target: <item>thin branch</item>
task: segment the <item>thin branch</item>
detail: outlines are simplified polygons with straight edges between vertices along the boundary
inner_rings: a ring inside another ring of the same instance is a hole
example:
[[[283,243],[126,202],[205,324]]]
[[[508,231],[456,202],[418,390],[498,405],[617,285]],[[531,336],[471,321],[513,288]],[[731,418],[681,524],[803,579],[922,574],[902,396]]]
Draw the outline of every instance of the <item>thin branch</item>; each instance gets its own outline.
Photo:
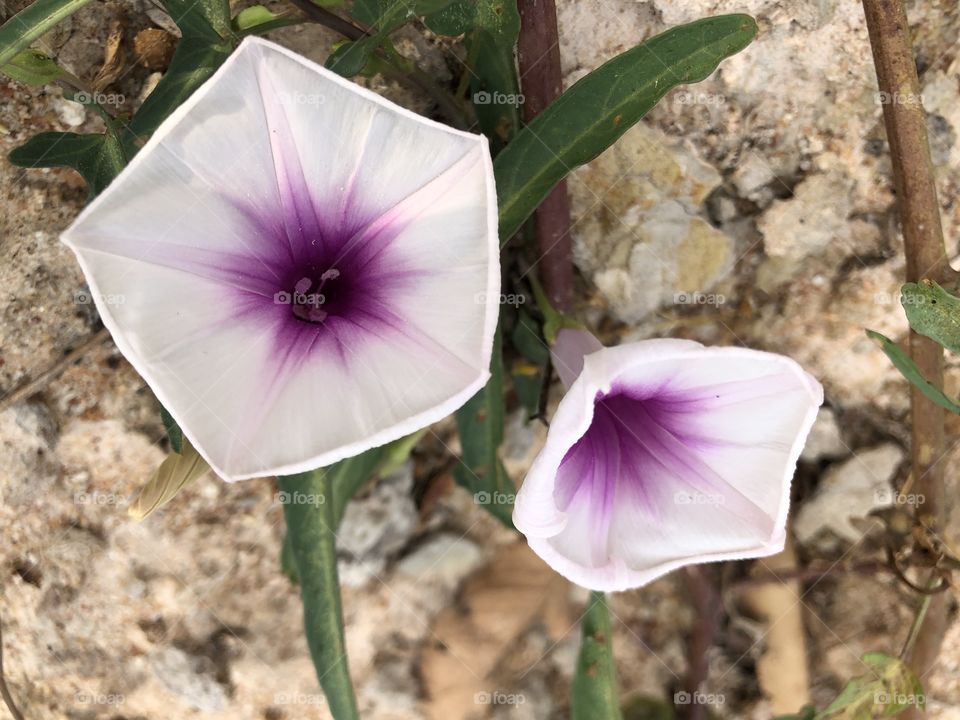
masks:
[[[0,398],[0,413],[11,406],[28,398],[42,390],[68,367],[80,359],[109,337],[109,333],[105,327],[89,337],[73,350],[58,360],[40,374]]]
[[[326,9],[317,5],[310,0],[290,0],[290,2],[298,8],[313,21],[337,32],[353,42],[373,35],[368,31]]]
[[[882,573],[896,574],[896,572],[887,561],[871,560],[850,564],[833,564],[828,567],[807,567],[784,570],[778,569],[767,574],[747,577],[737,580],[730,585],[730,590],[737,591],[748,587],[766,584],[780,584],[789,580],[796,580],[801,582],[820,581],[827,577],[849,573],[855,573],[867,575]]]
[[[688,644],[687,654],[688,660],[688,668],[683,680],[683,688],[690,701],[685,705],[676,706],[677,717],[687,720],[704,720],[707,716],[707,705],[698,701],[697,696],[708,676],[709,670],[709,662],[708,653],[714,642],[722,615],[722,606],[717,586],[715,567],[708,565],[694,565],[686,568],[684,573],[689,592],[696,612],[696,619]]]
[[[518,45],[518,52],[524,120],[527,124],[562,93],[562,79],[555,0],[519,0],[518,7],[521,18],[521,30]],[[549,300],[560,312],[568,312],[572,309],[573,295],[572,243],[570,234],[571,214],[566,180],[556,186],[538,207],[535,217],[539,272]]]
[[[947,261],[919,81],[910,36],[909,26],[902,0],[862,0],[876,69],[892,163],[905,249],[908,282],[928,278],[951,286],[956,278]],[[911,385],[911,407],[912,433],[911,452],[912,474],[918,496],[923,498],[916,511],[919,522],[933,531],[942,526],[944,515],[943,502],[944,410],[933,404],[915,387]],[[933,599],[916,639],[910,659],[911,668],[921,677],[932,667],[938,653],[946,625],[946,601],[944,593]],[[940,344],[910,331],[910,354],[923,376],[938,388],[943,388],[943,353]]]
[[[13,698],[6,681],[3,664],[3,650],[2,627],[2,622],[0,622],[0,695],[14,720],[26,720],[18,708]]]
[[[453,98],[435,83],[431,77],[410,60],[413,69],[409,72],[399,66],[389,54],[377,49],[376,56],[390,68],[385,74],[392,79],[427,94],[437,105],[440,111],[449,122],[459,129],[466,129],[469,125],[468,119],[462,108],[457,105]],[[310,0],[289,0],[292,4],[301,10],[309,19],[342,35],[350,41],[355,41],[374,36],[372,32],[316,4]]]

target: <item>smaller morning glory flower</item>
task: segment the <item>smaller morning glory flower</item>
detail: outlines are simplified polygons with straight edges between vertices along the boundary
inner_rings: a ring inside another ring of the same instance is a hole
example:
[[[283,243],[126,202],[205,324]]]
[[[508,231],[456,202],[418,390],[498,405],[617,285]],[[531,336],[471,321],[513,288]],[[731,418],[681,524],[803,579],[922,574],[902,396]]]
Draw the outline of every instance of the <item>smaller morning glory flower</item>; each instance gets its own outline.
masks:
[[[458,408],[486,383],[497,317],[500,281],[495,188],[487,140],[419,117],[285,49],[261,39],[247,38],[214,76],[173,113],[114,182],[89,205],[62,237],[77,255],[102,318],[118,346],[176,420],[191,443],[220,476],[232,480],[321,467],[414,432]]]
[[[579,585],[595,590],[614,591],[640,586],[673,569],[693,563],[767,556],[780,551],[784,544],[790,485],[797,460],[824,396],[820,384],[789,357],[741,348],[710,348],[688,340],[656,339],[605,348],[585,330],[561,329],[551,355],[567,391],[550,423],[545,447],[534,461],[517,497],[513,522],[527,537],[530,547],[558,572]]]

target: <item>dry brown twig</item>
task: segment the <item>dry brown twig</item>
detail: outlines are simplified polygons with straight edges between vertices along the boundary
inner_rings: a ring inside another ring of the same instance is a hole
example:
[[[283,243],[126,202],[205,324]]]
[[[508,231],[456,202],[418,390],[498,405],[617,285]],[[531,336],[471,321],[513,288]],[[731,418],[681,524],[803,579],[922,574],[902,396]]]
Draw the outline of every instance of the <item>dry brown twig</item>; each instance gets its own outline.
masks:
[[[25,720],[23,715],[18,708],[13,698],[6,681],[3,664],[3,651],[2,628],[2,623],[0,623],[0,695],[14,720]]]
[[[910,36],[909,26],[902,0],[862,0],[873,54],[893,168],[907,267],[907,282],[928,278],[947,285],[955,284],[957,274],[949,266],[945,250],[937,194],[919,82]],[[915,387],[911,385],[911,463],[914,488],[923,501],[915,509],[918,521],[935,532],[942,527],[944,517],[943,498],[944,494],[943,473],[945,411],[931,402]],[[921,679],[931,669],[940,649],[947,618],[947,595],[942,593],[933,598],[920,627],[909,658],[910,665]],[[943,388],[943,352],[941,346],[932,340],[910,331],[910,356],[924,377],[938,388]],[[919,717],[921,712],[913,708],[907,716]]]

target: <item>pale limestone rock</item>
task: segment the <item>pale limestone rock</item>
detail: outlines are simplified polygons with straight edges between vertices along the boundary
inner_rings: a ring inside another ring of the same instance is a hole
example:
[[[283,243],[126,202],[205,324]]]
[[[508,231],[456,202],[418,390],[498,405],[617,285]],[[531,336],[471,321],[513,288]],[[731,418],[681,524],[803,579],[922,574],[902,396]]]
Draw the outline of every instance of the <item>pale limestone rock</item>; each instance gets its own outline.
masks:
[[[850,452],[843,441],[834,411],[827,407],[821,407],[816,418],[801,454],[801,459],[808,462],[812,462],[844,456]]]
[[[383,574],[388,559],[400,551],[409,540],[417,526],[419,519],[411,494],[413,479],[412,463],[408,461],[391,475],[376,481],[368,495],[358,497],[348,504],[338,531],[338,551],[341,582],[346,585],[358,587]]]
[[[815,496],[804,503],[794,517],[793,530],[799,543],[806,545],[814,543],[823,532],[849,543],[854,543],[861,539],[863,533],[851,523],[850,518],[867,516],[872,509],[892,505],[894,498],[891,482],[906,454],[898,445],[886,444],[868,450],[855,452],[853,457],[838,465],[830,467],[822,478]]]
[[[623,135],[620,142],[591,163],[575,172],[570,185],[574,215],[578,219],[574,227],[577,261],[582,270],[589,274],[607,301],[612,313],[626,322],[638,321],[662,304],[672,302],[678,293],[706,292],[729,271],[734,259],[732,239],[697,215],[707,197],[722,181],[716,170],[698,158],[688,146],[652,128],[640,124]]]

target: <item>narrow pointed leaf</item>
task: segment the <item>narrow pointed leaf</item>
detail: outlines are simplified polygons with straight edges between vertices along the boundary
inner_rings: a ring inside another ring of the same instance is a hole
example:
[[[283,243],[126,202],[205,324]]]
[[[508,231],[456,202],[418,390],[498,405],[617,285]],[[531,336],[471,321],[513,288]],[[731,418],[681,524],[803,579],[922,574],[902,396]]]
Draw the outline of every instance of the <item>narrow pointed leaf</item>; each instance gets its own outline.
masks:
[[[182,439],[181,452],[171,452],[151,478],[128,509],[128,514],[136,520],[143,520],[175,497],[183,487],[201,477],[209,470],[209,466],[186,439]]]
[[[495,161],[498,195],[500,203],[500,232],[502,241],[512,236],[552,188],[574,168],[593,159],[610,146],[653,107],[669,90],[678,85],[700,81],[709,76],[723,59],[740,51],[752,41],[758,31],[755,21],[747,15],[729,15],[709,18],[673,28],[616,57],[578,81],[519,133]]]
[[[952,400],[934,385],[924,378],[911,358],[895,343],[890,339],[875,331],[867,330],[866,333],[871,339],[875,340],[894,365],[906,379],[914,385],[930,400],[941,407],[953,413],[960,414],[960,405]]]
[[[305,473],[277,478],[281,493],[286,493],[288,500],[282,504],[287,525],[289,549],[287,554],[294,561],[287,574],[294,573],[299,578],[304,611],[304,627],[314,666],[332,715],[339,720],[357,720],[359,716],[347,662],[335,543],[336,520],[330,472],[322,469]]]
[[[954,353],[960,353],[960,298],[949,293],[938,284],[930,280],[923,280],[918,283],[903,284],[901,301],[911,327],[914,331],[935,341]]]
[[[588,608],[582,619],[582,641],[571,691],[571,720],[621,720],[621,714],[617,687],[616,670],[612,649],[611,622],[604,594],[599,592],[591,592]]]
[[[0,26],[0,66],[5,66],[19,53],[53,27],[87,4],[91,0],[35,0]]]

